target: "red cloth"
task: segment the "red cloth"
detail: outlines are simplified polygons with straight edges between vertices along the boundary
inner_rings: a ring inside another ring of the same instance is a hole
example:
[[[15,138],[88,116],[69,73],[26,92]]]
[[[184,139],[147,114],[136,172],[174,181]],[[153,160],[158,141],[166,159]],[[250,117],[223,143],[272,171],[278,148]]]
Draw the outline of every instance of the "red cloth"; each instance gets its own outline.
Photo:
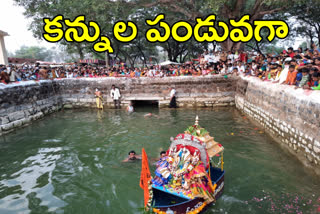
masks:
[[[240,56],[240,60],[243,62],[247,62],[247,54],[245,53],[241,53]]]

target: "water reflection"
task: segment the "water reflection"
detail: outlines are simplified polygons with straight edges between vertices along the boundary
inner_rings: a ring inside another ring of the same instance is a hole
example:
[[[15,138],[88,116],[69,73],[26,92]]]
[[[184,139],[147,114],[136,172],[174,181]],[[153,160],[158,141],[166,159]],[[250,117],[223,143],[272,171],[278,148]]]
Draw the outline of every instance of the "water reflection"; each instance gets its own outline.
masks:
[[[52,174],[56,166],[56,162],[61,158],[60,151],[62,150],[61,146],[56,148],[40,148],[36,155],[30,156],[21,163],[21,169],[13,173],[5,178],[0,180],[0,184],[1,190],[11,189],[12,190],[11,194],[0,199],[0,213],[30,213],[31,211],[28,207],[41,206],[46,207],[48,212],[54,211],[66,205],[65,202],[54,195],[54,187],[52,184]]]
[[[135,150],[140,155],[142,146],[147,151],[149,158],[157,158],[160,151],[167,149],[170,144],[170,138],[183,131],[190,125],[194,123],[195,115],[199,115],[201,125],[206,128],[214,136],[216,141],[222,143],[225,148],[225,191],[223,197],[214,206],[209,209],[208,213],[287,213],[291,211],[290,204],[296,203],[304,213],[313,213],[319,196],[320,183],[319,179],[308,172],[296,159],[282,151],[263,131],[253,125],[244,115],[233,109],[224,108],[212,110],[208,109],[196,110],[177,109],[169,110],[138,109],[131,115],[122,110],[98,111],[94,110],[72,111],[61,112],[51,115],[40,121],[34,122],[32,125],[0,138],[0,213],[75,213],[79,214],[96,213],[141,213],[140,209],[143,205],[143,193],[139,186],[139,182],[141,162],[127,163],[121,163],[130,150]],[[159,116],[145,119],[144,115],[150,112]],[[151,172],[155,166],[150,164]],[[296,195],[299,200],[295,203]],[[282,197],[282,193],[289,194]],[[273,209],[270,202],[274,203]],[[304,201],[300,198],[309,199]]]

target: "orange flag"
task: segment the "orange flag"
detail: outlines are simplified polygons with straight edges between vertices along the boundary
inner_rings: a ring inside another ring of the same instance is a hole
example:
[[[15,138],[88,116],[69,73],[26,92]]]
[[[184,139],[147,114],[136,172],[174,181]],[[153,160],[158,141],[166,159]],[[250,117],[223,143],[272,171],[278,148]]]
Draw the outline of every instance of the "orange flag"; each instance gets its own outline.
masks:
[[[140,180],[140,186],[144,191],[144,205],[146,206],[149,199],[149,196],[148,183],[151,179],[151,176],[149,168],[148,159],[147,155],[143,147],[142,152],[142,164]]]

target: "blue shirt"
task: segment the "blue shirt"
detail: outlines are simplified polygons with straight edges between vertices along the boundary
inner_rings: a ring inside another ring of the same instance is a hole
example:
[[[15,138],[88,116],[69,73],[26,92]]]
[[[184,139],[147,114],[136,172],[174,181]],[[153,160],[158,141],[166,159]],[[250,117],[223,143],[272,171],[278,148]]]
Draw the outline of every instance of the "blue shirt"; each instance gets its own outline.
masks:
[[[298,86],[300,81],[301,81],[302,77],[302,72],[298,72],[296,78],[296,82],[297,80],[296,85],[297,86]]]
[[[314,84],[314,86],[318,86],[319,85],[318,81],[315,81]]]
[[[135,73],[135,77],[140,77],[141,73],[136,71]]]

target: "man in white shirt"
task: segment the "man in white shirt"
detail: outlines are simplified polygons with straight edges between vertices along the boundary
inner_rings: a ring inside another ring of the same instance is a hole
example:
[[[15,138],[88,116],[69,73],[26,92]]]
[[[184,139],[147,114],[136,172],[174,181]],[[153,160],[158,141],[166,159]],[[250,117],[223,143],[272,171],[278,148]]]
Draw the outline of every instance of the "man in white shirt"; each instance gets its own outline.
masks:
[[[173,88],[169,88],[171,89],[170,94],[170,103],[169,107],[172,108],[176,108],[177,107],[176,104],[176,99],[175,94],[176,96],[176,91],[174,87],[171,87]]]
[[[207,64],[208,62],[209,64],[210,58],[211,57],[207,51],[206,51],[204,56],[204,60]]]
[[[230,51],[229,50],[227,59],[230,59],[232,64],[234,61],[234,54]]]
[[[148,77],[154,77],[156,75],[156,71],[153,66],[151,66],[147,74]]]
[[[112,85],[112,88],[110,92],[110,95],[112,98],[113,99],[115,108],[119,108],[120,110],[120,97],[121,97],[119,89],[114,86],[116,85]]]
[[[212,51],[211,50],[208,58],[208,63],[206,63],[210,66],[213,66],[215,62],[215,57]]]

